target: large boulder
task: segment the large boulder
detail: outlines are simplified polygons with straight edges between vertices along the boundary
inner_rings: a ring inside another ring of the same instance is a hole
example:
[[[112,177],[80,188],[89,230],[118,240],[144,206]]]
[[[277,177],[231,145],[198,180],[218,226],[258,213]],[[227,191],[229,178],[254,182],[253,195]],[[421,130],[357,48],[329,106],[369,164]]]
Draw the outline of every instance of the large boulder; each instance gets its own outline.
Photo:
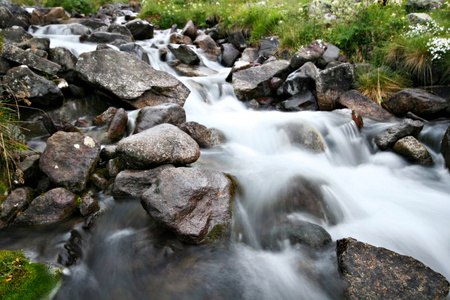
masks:
[[[418,89],[406,89],[392,95],[386,100],[382,102],[382,107],[399,117],[404,117],[409,112],[410,112],[418,116],[426,118],[444,112],[449,106],[449,102],[443,98],[432,94],[424,90]]]
[[[148,22],[139,19],[135,19],[125,24],[126,27],[128,28],[135,40],[144,40],[153,38],[154,30],[154,26]]]
[[[446,131],[443,137],[441,147],[441,152],[444,157],[445,163],[446,168],[450,170],[450,126],[449,126]]]
[[[143,64],[141,60],[128,53],[112,50],[101,50],[81,54],[74,69],[80,74],[81,78],[90,84],[107,91],[122,100],[127,102],[136,108],[140,108],[165,103],[176,103],[183,106],[187,97],[190,92],[185,85],[168,73],[156,70],[147,64]]]
[[[404,119],[403,121],[395,125],[388,128],[382,132],[378,134],[375,138],[375,143],[380,149],[385,150],[393,146],[398,140],[407,136],[417,136],[423,128],[424,124],[421,121],[409,119]]]
[[[270,82],[273,77],[286,78],[289,72],[289,62],[282,60],[267,63],[263,65],[250,68],[238,71],[232,74],[232,83],[237,97],[242,100],[249,100],[257,98],[270,96],[272,92]]]
[[[321,40],[317,40],[310,43],[307,47],[303,48],[294,54],[290,61],[290,65],[292,69],[297,69],[307,62],[316,63],[322,56],[327,49],[327,44]]]
[[[56,75],[61,69],[61,66],[51,61],[41,57],[37,55],[30,51],[26,51],[10,43],[6,43],[3,47],[2,57],[19,64],[25,65],[31,68],[44,73],[52,75]]]
[[[56,47],[49,50],[49,54],[48,59],[53,62],[56,63],[61,66],[61,72],[73,70],[77,62],[77,59],[75,55],[70,52],[71,51],[66,48],[62,47]]]
[[[168,124],[161,124],[123,139],[119,142],[116,151],[119,157],[132,169],[148,169],[159,165],[168,164],[181,165],[193,163],[200,157],[200,150],[198,145],[191,137],[174,125]]]
[[[19,26],[27,30],[30,24],[29,19],[30,19],[30,15],[25,9],[14,3],[11,3],[11,1],[2,0],[0,3],[0,28],[6,28],[15,26]]]
[[[188,46],[183,44],[182,44],[178,46],[172,45],[168,45],[168,49],[171,51],[174,56],[184,64],[191,65],[197,65],[200,63],[200,59],[196,52]]]
[[[148,64],[150,64],[150,61],[147,53],[144,48],[140,45],[135,43],[126,43],[128,44],[123,44],[119,46],[119,50],[122,51],[129,53],[140,59]]]
[[[345,292],[346,299],[441,299],[446,299],[449,291],[449,283],[442,275],[434,271],[422,263],[411,257],[399,254],[384,248],[374,246],[360,242],[352,238],[346,238],[337,241],[336,249],[338,258],[338,268],[343,277],[344,281],[346,285]]]
[[[82,192],[85,188],[91,172],[98,160],[100,155],[100,145],[93,139],[80,133],[74,132],[68,132],[58,131],[47,140],[47,146],[42,155],[40,161],[40,166],[43,172],[58,186],[63,186],[76,193]]]
[[[78,196],[64,188],[55,188],[32,200],[32,201],[27,209],[15,219],[15,224],[26,225],[30,225],[47,224],[57,222],[66,218],[73,214],[73,213],[77,208],[78,204],[77,200]]]
[[[58,86],[54,82],[49,80],[42,76],[40,76],[31,71],[27,66],[21,66],[10,69],[3,78],[3,84],[8,87],[10,92],[18,99],[27,99],[35,105],[42,106],[58,106],[62,104],[64,97],[62,92]]]
[[[0,33],[3,37],[6,42],[12,42],[19,43],[29,39],[33,38],[33,35],[27,32],[24,28],[18,26],[14,26],[10,28],[0,29]]]
[[[230,228],[233,194],[233,182],[224,174],[218,171],[189,168],[176,168],[172,169],[166,169],[161,172],[156,183],[141,196],[141,202],[146,211],[158,222],[175,232],[182,241],[196,244],[226,236]]]
[[[159,105],[150,107],[145,107],[140,110],[136,119],[136,124],[135,133],[138,133],[155,126],[160,124],[167,123],[174,125],[178,127],[186,121],[186,113],[183,107],[176,104],[169,103]]]
[[[402,156],[409,161],[413,163],[422,165],[427,166],[433,165],[433,159],[428,151],[417,139],[412,136],[406,136],[395,143],[393,147],[393,151],[398,154]]]
[[[344,107],[348,108],[365,117],[368,117],[380,121],[386,121],[395,117],[393,115],[370,99],[366,97],[357,90],[352,89],[344,93],[337,98],[336,103],[336,107]]]

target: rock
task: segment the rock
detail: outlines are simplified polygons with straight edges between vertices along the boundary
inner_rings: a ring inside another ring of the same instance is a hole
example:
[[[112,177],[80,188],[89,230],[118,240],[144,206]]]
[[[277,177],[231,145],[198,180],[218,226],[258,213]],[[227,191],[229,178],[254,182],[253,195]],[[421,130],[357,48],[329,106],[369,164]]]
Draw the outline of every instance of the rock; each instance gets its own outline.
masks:
[[[93,124],[97,126],[102,126],[110,122],[114,116],[117,112],[117,108],[113,107],[109,107],[108,109],[101,114],[97,116],[93,119]]]
[[[315,80],[317,75],[320,71],[313,63],[307,62],[301,67],[295,71],[289,74],[282,86],[277,90],[277,94],[280,95],[293,96],[301,92],[307,91],[311,91],[315,90]]]
[[[69,123],[63,120],[54,118],[49,115],[45,113],[43,113],[41,119],[42,117],[42,122],[45,128],[48,132],[48,133],[52,135],[58,131],[71,132],[81,132],[76,127]]]
[[[272,93],[270,86],[270,81],[273,77],[286,78],[289,71],[289,62],[282,60],[268,63],[261,66],[254,67],[238,71],[232,74],[232,83],[237,97],[241,100],[250,100],[255,98],[266,97]]]
[[[234,48],[238,50],[239,51],[243,51],[247,46],[247,44],[246,39],[241,31],[237,31],[228,36],[227,40],[229,41],[227,42],[234,46]]]
[[[178,127],[186,121],[186,113],[183,107],[176,104],[170,103],[149,107],[145,107],[140,110],[136,119],[136,124],[135,133],[141,132],[145,130],[164,123],[168,123],[174,125]]]
[[[134,41],[128,36],[116,33],[104,32],[93,32],[93,33],[84,38],[82,35],[83,38],[80,37],[80,41],[84,42],[88,42],[102,44],[100,43],[109,44],[113,43],[116,41],[125,41],[125,43],[130,43]]]
[[[320,133],[314,128],[306,123],[286,123],[279,129],[286,134],[290,141],[292,145],[299,146],[300,148],[309,150],[316,153],[323,153],[327,148],[326,144],[323,139]]]
[[[259,58],[258,49],[254,48],[245,48],[241,56],[240,61],[252,63],[257,60],[258,56]]]
[[[6,59],[0,56],[0,75],[4,75],[11,67],[12,69],[11,63]],[[0,92],[1,92],[3,88],[0,88]]]
[[[10,28],[0,29],[0,33],[3,37],[5,41],[6,42],[10,41],[8,42],[20,43],[26,40],[33,38],[34,37],[23,28],[18,26],[14,26]],[[8,45],[4,42],[4,46]]]
[[[310,43],[307,47],[303,48],[294,54],[290,61],[290,65],[292,69],[297,69],[307,62],[316,63],[322,56],[327,49],[327,44],[321,40],[317,40]]]
[[[75,67],[75,69],[80,75],[83,80],[95,86],[111,93],[120,99],[129,103],[136,108],[140,108],[165,103],[176,103],[183,106],[186,99],[190,92],[181,82],[171,75],[165,72],[157,71],[137,58],[127,53],[113,50],[101,50],[81,54]]]
[[[337,99],[335,103],[336,107],[343,107],[348,108],[365,117],[368,117],[378,121],[386,121],[395,117],[393,115],[370,99],[366,97],[357,90],[352,89],[340,95]]]
[[[11,44],[6,43],[3,47],[2,57],[19,64],[25,65],[38,71],[46,73],[51,75],[55,75],[61,70],[61,66],[57,64],[46,59],[40,57],[32,52],[25,51]]]
[[[226,44],[222,44],[222,65],[226,67],[232,67],[237,59],[239,58],[240,54],[240,52],[230,43],[224,43]]]
[[[145,21],[139,19],[135,19],[125,24],[125,25],[129,30],[133,36],[135,40],[145,40],[153,38],[154,28],[154,26],[146,21]]]
[[[63,7],[53,7],[46,15],[45,13],[43,20],[43,24],[39,24],[39,25],[50,24],[54,21],[58,19],[66,17],[66,13]]]
[[[267,58],[274,55],[278,52],[279,45],[279,41],[277,37],[269,37],[265,38],[260,39],[260,46],[258,52],[258,56]]]
[[[210,36],[206,35],[200,35],[194,40],[194,44],[196,45],[203,50],[204,50],[208,59],[213,61],[217,61],[218,57],[221,53],[221,49],[217,46],[215,42]]]
[[[115,198],[122,198],[139,197],[155,183],[160,173],[164,170],[168,168],[174,168],[174,165],[164,165],[148,170],[124,170],[118,173],[115,179],[113,188],[112,193]]]
[[[77,196],[65,188],[55,188],[33,199],[28,208],[19,216],[15,220],[14,224],[27,225],[34,225],[55,223],[64,219],[72,215],[72,214],[76,209],[78,204],[77,201]]]
[[[123,139],[119,142],[116,151],[119,157],[132,169],[146,169],[165,164],[181,165],[193,163],[199,158],[200,152],[198,144],[188,135],[173,125],[169,124],[161,124]]]
[[[122,51],[129,53],[140,59],[150,65],[150,63],[148,55],[144,48],[138,44],[134,43],[127,43],[129,44],[124,44],[120,45],[119,50]]]
[[[442,1],[440,0],[407,0],[405,4],[405,8],[407,12],[413,12],[418,11],[429,10],[433,9],[435,5],[442,5]]]
[[[126,26],[114,23],[107,27],[106,31],[111,33],[115,33],[127,36],[132,40],[134,40],[134,38],[132,34],[128,28]],[[123,51],[122,49],[121,51]]]
[[[88,192],[83,194],[80,201],[79,208],[81,215],[85,217],[91,215],[100,210],[100,207],[98,201],[93,198],[92,197],[91,193]]]
[[[3,84],[8,87],[16,99],[27,99],[35,105],[42,106],[58,106],[62,104],[64,98],[63,94],[56,84],[42,76],[40,76],[31,71],[27,66],[21,66],[10,69],[4,77],[3,80]]]
[[[304,110],[314,111],[318,110],[318,107],[316,99],[314,95],[309,90],[305,90],[288,99],[281,102],[280,103],[277,107],[281,108],[281,110],[286,111],[293,111],[291,112],[300,111],[306,111]]]
[[[40,166],[43,172],[58,186],[64,186],[76,193],[83,191],[87,184],[88,178],[100,155],[100,145],[93,139],[80,133],[58,131],[47,140],[47,145],[40,159]]]
[[[92,173],[89,179],[89,184],[98,189],[99,190],[104,190],[108,187],[109,183],[107,179],[104,176],[106,172],[96,172]]]
[[[318,60],[317,63],[320,68],[326,68],[329,63],[335,61],[337,61],[340,55],[340,49],[334,45],[329,43],[327,43],[327,48],[323,54]]]
[[[210,148],[214,146],[213,140],[212,137],[210,130],[205,126],[196,122],[190,121],[191,122],[186,122],[182,124],[181,123],[180,129],[187,133],[190,136],[199,144],[200,148]]]
[[[48,59],[53,62],[61,66],[60,72],[61,71],[68,71],[73,70],[77,62],[77,60],[76,56],[71,53],[67,48],[60,47],[56,47],[49,50],[49,55]]]
[[[223,132],[216,128],[209,128],[209,129],[211,136],[212,143],[211,146],[214,146],[222,144],[226,142],[226,137]]]
[[[216,75],[218,72],[203,66],[195,66],[183,64],[179,64],[175,66],[175,70],[180,74],[183,76],[194,77],[200,77]]]
[[[426,166],[430,166],[433,165],[433,160],[427,149],[415,138],[411,136],[406,136],[395,143],[393,147],[393,151],[402,156],[412,163],[418,164]]]
[[[1,228],[12,222],[17,215],[22,213],[26,209],[33,198],[34,193],[32,189],[27,187],[19,188],[12,191],[8,196],[1,204],[0,227]]]
[[[0,28],[8,28],[16,26],[20,27],[27,30],[30,24],[29,20],[31,15],[24,9],[17,4],[11,3],[8,1],[2,1],[0,4]]]
[[[127,169],[127,164],[117,157],[114,158],[109,160],[108,161],[106,165],[107,174],[110,178],[114,178],[115,177],[122,171],[126,169]]]
[[[364,243],[358,241],[352,238],[345,238],[337,241],[336,249],[338,258],[338,268],[346,284],[345,293],[346,299],[446,299],[449,289],[449,282],[440,274],[435,272],[420,262],[411,257],[402,255],[381,247],[377,247]]]
[[[408,20],[409,21],[414,24],[423,23],[425,23],[429,21],[432,21],[433,19],[429,14],[423,13],[411,13],[406,16]]]
[[[445,111],[449,106],[448,101],[440,97],[420,89],[406,89],[392,95],[386,100],[382,102],[382,107],[399,117],[404,117],[409,111],[420,117],[428,118]]]
[[[107,133],[107,138],[108,142],[112,143],[116,142],[122,138],[126,131],[127,126],[128,122],[128,116],[127,112],[122,108],[119,108],[112,119],[108,126]]]
[[[169,38],[169,43],[176,44],[183,44],[190,45],[192,42],[191,38],[187,36],[175,32],[171,34]]]
[[[161,171],[156,182],[141,197],[141,202],[144,208],[156,221],[174,231],[181,240],[190,243],[198,244],[211,240],[215,240],[227,235],[230,229],[233,194],[233,182],[224,174],[218,171],[190,168],[173,168]]]
[[[445,163],[446,168],[450,170],[450,126],[449,126],[446,131],[443,137],[440,151],[444,157]]]
[[[42,173],[39,167],[40,154],[34,154],[29,156],[28,156],[17,165],[15,173],[14,172],[13,180],[15,184],[26,184],[30,185],[36,182],[38,178]]]
[[[15,45],[18,47],[25,50],[30,48],[33,50],[40,49],[38,50],[48,51],[50,48],[50,39],[46,38],[32,38],[17,44]]]
[[[332,240],[330,235],[324,228],[320,226],[306,221],[293,219],[290,219],[277,225],[272,229],[271,233],[272,239],[275,239],[277,241],[282,241],[288,239],[292,245],[299,244],[305,245],[314,248],[320,248],[331,243]]]
[[[82,253],[83,239],[80,233],[76,230],[72,230],[70,233],[70,238],[61,250],[58,255],[57,262],[62,265],[68,267],[76,264],[78,260],[82,259]]]
[[[176,58],[180,60],[183,64],[192,65],[197,65],[200,63],[200,59],[195,51],[190,48],[190,47],[183,44],[182,45],[176,46],[168,45],[168,48]]]
[[[355,77],[353,65],[346,63],[321,71],[317,76],[316,83],[317,98],[318,104],[320,110],[333,110],[335,107],[335,102],[341,94],[346,92],[351,89]]]
[[[183,35],[187,36],[191,38],[191,40],[195,40],[197,36],[197,28],[194,24],[192,20],[189,20],[184,27],[182,31],[182,35]]]
[[[415,121],[411,119],[404,119],[403,121],[393,126],[388,128],[384,131],[379,134],[375,137],[375,143],[381,150],[385,150],[393,146],[398,140],[407,136],[412,136],[416,137],[420,132],[423,128],[424,124],[420,121]]]

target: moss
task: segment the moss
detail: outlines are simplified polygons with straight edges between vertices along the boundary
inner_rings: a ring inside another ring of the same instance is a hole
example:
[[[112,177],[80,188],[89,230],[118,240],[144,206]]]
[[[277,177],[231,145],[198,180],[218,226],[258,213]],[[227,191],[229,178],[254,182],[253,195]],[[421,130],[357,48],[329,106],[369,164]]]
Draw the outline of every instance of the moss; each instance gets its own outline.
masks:
[[[216,224],[218,225],[215,225],[205,238],[206,242],[210,243],[218,240],[222,238],[226,235],[226,226],[225,226],[221,224]]]
[[[46,265],[35,263],[30,263],[28,258],[26,258],[22,251],[14,251],[2,250],[0,253],[0,299],[18,299],[22,300],[33,299],[41,299],[48,295],[57,284],[60,278],[60,275],[51,273]]]

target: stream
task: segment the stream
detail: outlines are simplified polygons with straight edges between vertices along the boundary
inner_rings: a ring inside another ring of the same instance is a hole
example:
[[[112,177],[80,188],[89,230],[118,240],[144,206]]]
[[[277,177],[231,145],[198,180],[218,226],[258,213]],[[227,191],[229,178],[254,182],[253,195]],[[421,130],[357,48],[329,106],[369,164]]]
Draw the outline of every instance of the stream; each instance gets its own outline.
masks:
[[[433,167],[413,166],[395,153],[379,151],[373,141],[374,136],[395,123],[364,120],[364,127],[360,133],[352,120],[350,111],[345,109],[328,112],[285,112],[249,109],[235,97],[231,83],[224,81],[230,70],[206,59],[199,53],[205,66],[218,72],[218,75],[191,78],[181,77],[165,62],[159,60],[158,49],[167,44],[169,37],[168,31],[155,31],[155,37],[151,40],[136,42],[146,49],[153,68],[169,72],[183,82],[192,91],[184,106],[188,121],[195,121],[210,128],[217,128],[226,135],[226,143],[201,152],[200,158],[192,167],[213,169],[232,174],[243,188],[234,203],[232,242],[195,246],[180,243],[171,233],[161,231],[142,208],[139,199],[116,200],[105,194],[96,195],[103,211],[90,230],[84,230],[81,217],[52,226],[25,228],[9,228],[0,232],[0,248],[5,249],[22,249],[35,261],[57,264],[57,256],[74,229],[80,232],[83,238],[83,257],[77,264],[66,269],[64,282],[53,299],[339,299],[343,297],[342,284],[339,278],[334,242],[320,250],[313,250],[308,247],[281,242],[276,249],[266,248],[264,241],[265,223],[282,212],[272,208],[279,199],[278,195],[289,187],[289,179],[301,175],[319,186],[334,217],[334,222],[299,212],[290,213],[289,217],[313,222],[325,228],[334,240],[349,237],[413,257],[450,279],[450,176],[439,150],[443,135],[449,124],[445,121],[427,123],[419,138],[427,147],[435,162]],[[325,153],[313,153],[290,144],[288,137],[278,128],[291,123],[308,124],[320,132],[327,146]],[[33,36],[51,38],[51,47],[64,46],[77,56],[84,52],[95,50],[96,44],[78,43],[79,36],[65,34],[64,25],[50,25],[32,30]],[[75,118],[88,117],[89,103],[80,103]],[[40,151],[45,145],[40,136],[28,142]],[[95,136],[95,131],[85,131],[86,134]],[[129,111],[130,119],[138,111]]]

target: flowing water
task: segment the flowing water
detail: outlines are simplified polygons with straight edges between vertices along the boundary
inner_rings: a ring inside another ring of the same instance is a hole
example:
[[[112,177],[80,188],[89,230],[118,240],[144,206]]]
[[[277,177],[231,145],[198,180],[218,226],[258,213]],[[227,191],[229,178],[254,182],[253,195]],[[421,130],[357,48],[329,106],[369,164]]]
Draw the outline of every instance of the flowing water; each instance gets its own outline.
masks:
[[[235,201],[232,242],[223,244],[198,246],[184,245],[168,232],[162,232],[148,216],[137,199],[117,201],[103,194],[98,195],[103,212],[89,232],[81,228],[81,220],[73,220],[51,228],[9,229],[1,233],[0,248],[21,248],[36,261],[56,262],[57,254],[69,237],[70,230],[76,228],[83,235],[83,257],[76,265],[67,269],[65,280],[55,299],[342,299],[342,286],[338,275],[334,243],[320,251],[282,241],[275,247],[266,247],[263,236],[272,219],[285,212],[274,209],[282,193],[288,188],[290,178],[301,175],[318,186],[332,212],[334,221],[309,215],[301,211],[289,212],[289,217],[310,221],[323,226],[331,235],[333,240],[349,237],[414,257],[450,279],[450,240],[448,230],[450,226],[450,176],[439,153],[440,142],[449,122],[428,123],[419,137],[427,146],[435,162],[433,167],[412,166],[394,153],[378,151],[373,141],[373,136],[394,123],[377,123],[366,118],[363,131],[358,131],[352,120],[350,111],[284,113],[276,111],[255,111],[249,109],[235,97],[232,86],[224,81],[229,70],[203,58],[204,65],[219,72],[214,76],[191,78],[179,77],[192,91],[185,105],[187,119],[222,130],[228,141],[220,146],[202,151],[200,159],[192,167],[215,169],[235,175],[243,190]],[[292,123],[308,124],[320,132],[327,145],[326,153],[314,153],[290,144],[288,136],[279,128]],[[75,54],[95,50],[96,44],[79,44],[75,35],[64,35],[64,26],[51,25],[37,30],[33,34],[51,38],[51,47],[62,46],[69,48]],[[158,50],[150,46],[162,47],[168,40],[168,32],[158,32],[153,40],[138,42],[147,50],[153,68],[177,74],[166,64],[158,59]]]

